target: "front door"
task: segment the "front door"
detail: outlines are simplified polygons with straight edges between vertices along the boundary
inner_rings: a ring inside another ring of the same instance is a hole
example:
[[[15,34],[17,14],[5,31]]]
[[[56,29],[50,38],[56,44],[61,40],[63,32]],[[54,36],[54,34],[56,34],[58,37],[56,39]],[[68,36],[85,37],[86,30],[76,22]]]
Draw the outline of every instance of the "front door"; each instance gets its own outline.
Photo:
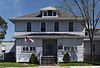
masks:
[[[45,65],[50,64],[56,64],[57,62],[57,40],[55,39],[43,39],[43,43],[42,46],[43,44],[42,49],[43,47],[42,51],[43,50],[42,54],[43,54],[41,61],[42,61],[41,64],[47,64]]]
[[[43,42],[43,56],[57,56],[57,43],[56,39],[44,39]]]

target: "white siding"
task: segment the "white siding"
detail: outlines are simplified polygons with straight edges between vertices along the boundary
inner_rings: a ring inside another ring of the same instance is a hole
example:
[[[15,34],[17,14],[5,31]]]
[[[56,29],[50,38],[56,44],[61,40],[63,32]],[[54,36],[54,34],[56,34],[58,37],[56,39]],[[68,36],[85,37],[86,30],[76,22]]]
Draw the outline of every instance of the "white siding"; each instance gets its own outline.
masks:
[[[26,25],[25,21],[21,22],[15,22],[15,32],[25,32],[26,30]]]
[[[20,45],[21,41],[23,44],[26,42],[21,40],[23,39],[16,39],[16,61],[19,62],[29,62],[29,60],[31,56],[31,55],[33,53],[29,52],[28,53],[22,52],[22,46],[25,46],[25,45]],[[27,46],[31,46],[36,47],[36,51],[35,55],[38,56],[39,53],[42,52],[42,47],[41,49],[42,45],[42,40],[40,39],[33,39],[34,41],[34,43],[26,43],[26,46]],[[40,59],[39,56],[38,59]],[[30,45],[28,45],[28,44],[29,44]]]
[[[70,57],[71,61],[83,61],[83,53],[84,51],[83,46],[84,46],[83,42],[84,44],[83,39],[58,39],[57,44],[57,46],[61,46],[62,45],[64,47],[77,47],[77,51],[73,52],[72,51],[68,52],[70,53]],[[64,49],[61,51],[58,50],[58,62],[62,62],[63,60],[62,61],[64,54],[65,53],[66,53],[64,50]],[[61,53],[60,54],[60,52],[61,52]],[[73,58],[74,58],[74,59],[73,60]]]
[[[39,29],[41,29],[40,25],[41,27],[40,22],[41,21],[32,21],[32,26],[31,24],[32,28],[32,32],[40,32],[41,30]]]
[[[4,45],[5,49],[5,53],[14,52],[15,52],[15,45],[14,47],[15,43],[13,42],[1,42],[0,47],[0,54],[2,54],[2,48]]]
[[[69,22],[71,21],[61,21],[57,20],[59,21],[44,21],[42,22],[46,22],[46,31],[49,32],[54,32],[54,22],[59,22],[59,32],[70,32],[68,31],[69,29]],[[26,32],[27,26],[26,25],[28,21],[23,21],[21,22],[15,22],[15,32]],[[43,21],[31,21],[32,25],[31,24],[32,28],[32,32],[40,32],[41,30],[41,22]],[[72,32],[83,32],[84,30],[84,28],[81,24],[73,22],[73,29],[74,31]]]
[[[69,26],[67,21],[60,21],[59,24],[59,31],[62,32],[68,32],[69,28],[68,29]]]

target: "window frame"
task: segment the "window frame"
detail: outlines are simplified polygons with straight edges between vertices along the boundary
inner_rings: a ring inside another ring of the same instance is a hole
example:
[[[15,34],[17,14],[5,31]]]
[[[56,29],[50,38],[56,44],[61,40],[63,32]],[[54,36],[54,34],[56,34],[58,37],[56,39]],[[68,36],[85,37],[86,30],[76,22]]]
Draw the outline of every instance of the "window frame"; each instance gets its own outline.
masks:
[[[55,10],[53,13],[53,16],[57,16],[57,12]]]
[[[52,16],[52,12],[54,12],[52,10],[48,10],[48,16]]]
[[[36,51],[36,47],[28,46],[22,46],[21,51],[24,52],[35,52]],[[32,47],[32,51],[31,49]]]
[[[41,32],[45,32],[46,30],[46,22],[41,22]]]
[[[73,22],[69,22],[69,32],[73,31]]]
[[[71,52],[72,51],[77,51],[77,46],[72,46],[71,48]],[[73,50],[72,49],[73,47]]]
[[[70,47],[66,46],[68,47],[65,47],[64,46],[64,51],[69,51],[70,51]],[[68,49],[66,50],[65,48],[66,48]]]
[[[31,24],[32,26],[31,22],[27,22],[27,32],[31,32],[32,31],[31,27],[32,28]]]
[[[59,50],[63,50],[63,46],[60,45],[56,48]],[[59,48],[60,47],[62,48]]]
[[[47,12],[43,12],[43,16],[47,16]]]
[[[59,22],[54,22],[54,30],[55,32],[59,32]]]
[[[6,52],[6,46],[2,46],[2,50],[1,48],[3,54],[4,53]]]

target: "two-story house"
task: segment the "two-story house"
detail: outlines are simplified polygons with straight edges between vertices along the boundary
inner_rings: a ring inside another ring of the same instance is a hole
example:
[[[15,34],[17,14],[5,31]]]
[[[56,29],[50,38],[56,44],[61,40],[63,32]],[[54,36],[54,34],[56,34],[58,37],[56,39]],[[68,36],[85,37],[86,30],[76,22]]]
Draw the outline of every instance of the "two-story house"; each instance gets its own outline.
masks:
[[[71,61],[83,61],[84,59],[84,44],[85,28],[80,24],[83,22],[83,18],[79,16],[77,16],[77,19],[79,20],[76,21],[74,16],[70,14],[57,9],[58,8],[47,6],[49,7],[47,7],[40,9],[40,11],[36,13],[26,14],[28,15],[21,16],[14,18],[9,19],[14,23],[15,27],[15,31],[14,35],[16,48],[16,62],[29,62],[30,58],[33,52],[35,54],[37,58],[40,63],[41,64],[45,64],[45,62],[47,62],[51,60],[54,64],[64,61],[62,59],[65,53],[68,52],[69,52]]]

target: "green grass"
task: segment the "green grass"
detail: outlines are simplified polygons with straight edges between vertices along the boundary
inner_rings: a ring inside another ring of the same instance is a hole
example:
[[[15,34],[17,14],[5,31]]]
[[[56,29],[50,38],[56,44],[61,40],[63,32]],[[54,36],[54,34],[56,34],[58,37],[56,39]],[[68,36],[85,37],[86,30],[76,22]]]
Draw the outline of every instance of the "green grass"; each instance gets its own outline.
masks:
[[[39,66],[37,64],[33,64],[25,63],[21,63],[9,62],[0,62],[0,67],[28,67]]]
[[[71,62],[69,63],[59,63],[59,66],[93,66],[93,64],[88,63],[76,62]]]

